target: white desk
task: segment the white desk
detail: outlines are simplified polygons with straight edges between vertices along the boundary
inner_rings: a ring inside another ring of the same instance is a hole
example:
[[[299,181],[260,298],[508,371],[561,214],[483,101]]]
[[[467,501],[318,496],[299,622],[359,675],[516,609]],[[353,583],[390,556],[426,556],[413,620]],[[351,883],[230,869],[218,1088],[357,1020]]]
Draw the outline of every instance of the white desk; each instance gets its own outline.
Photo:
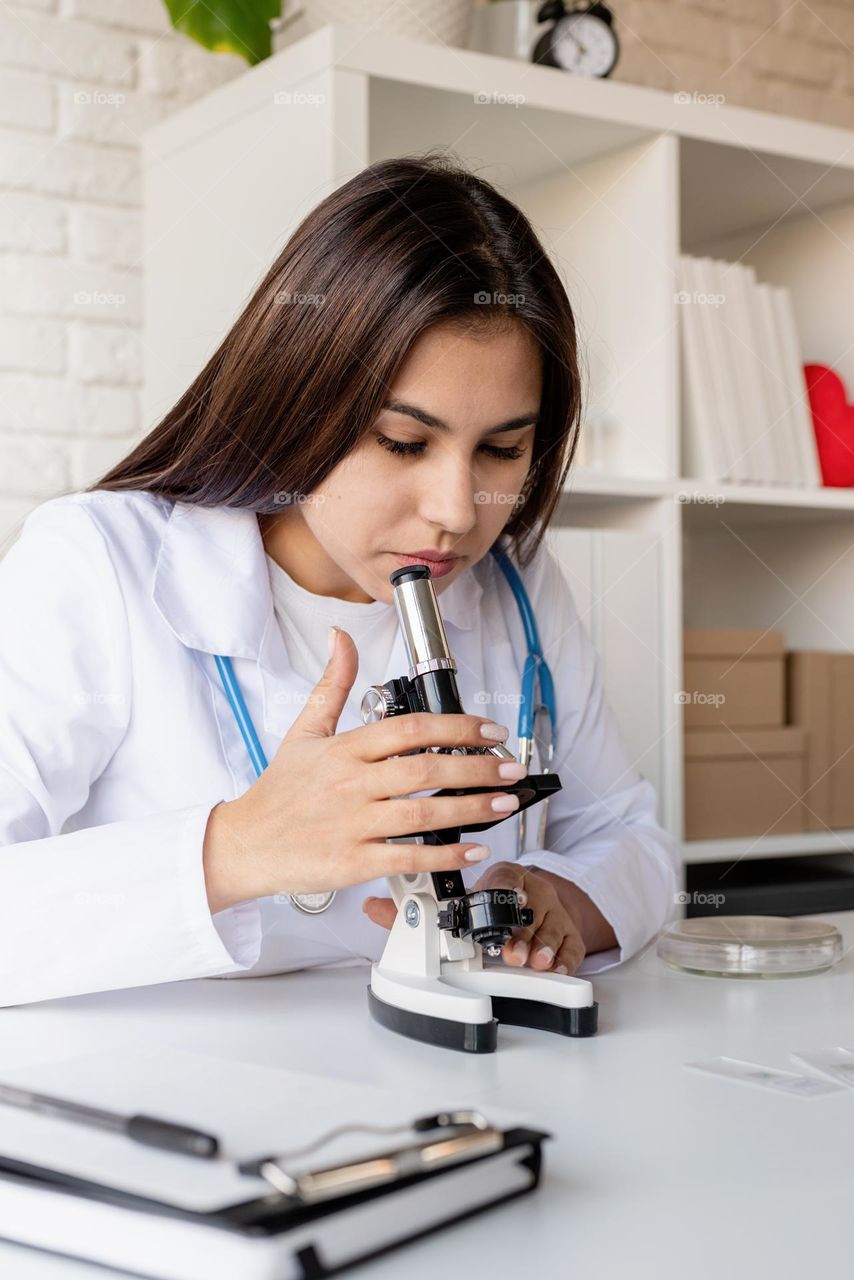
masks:
[[[373,1024],[366,1009],[367,968],[223,981],[202,980],[100,994],[0,1010],[0,1069],[79,1052],[161,1045],[306,1070],[391,1086],[403,1078],[447,1084],[448,1105],[521,1106],[555,1136],[545,1144],[545,1176],[540,1191],[350,1273],[390,1280],[440,1277],[452,1252],[455,1275],[499,1268],[502,1275],[646,1280],[803,1277],[826,1266],[845,1276],[854,1250],[850,1230],[854,1127],[854,1094],[850,1091],[813,1099],[784,1096],[687,1071],[682,1064],[722,1053],[785,1067],[790,1050],[854,1043],[854,956],[848,954],[828,975],[774,981],[718,980],[671,972],[651,950],[595,981],[601,1029],[592,1039],[575,1041],[512,1027],[501,1029],[495,1055],[466,1055],[411,1042]],[[19,1280],[102,1280],[116,1273],[1,1243],[0,1274]],[[854,945],[854,912],[824,917],[841,927],[848,947]]]

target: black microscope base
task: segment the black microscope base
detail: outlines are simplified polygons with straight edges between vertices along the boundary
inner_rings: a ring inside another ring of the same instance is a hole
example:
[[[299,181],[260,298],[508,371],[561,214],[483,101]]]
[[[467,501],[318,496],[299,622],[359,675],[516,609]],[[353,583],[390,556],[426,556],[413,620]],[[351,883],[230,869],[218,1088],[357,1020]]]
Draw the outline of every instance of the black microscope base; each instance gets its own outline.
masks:
[[[493,1018],[487,1023],[464,1023],[406,1010],[389,1004],[376,996],[369,983],[367,988],[369,1009],[373,1019],[386,1028],[413,1039],[443,1047],[471,1053],[488,1053],[496,1051],[498,1023],[534,1028],[572,1037],[592,1036],[597,1031],[598,1003],[579,1008],[566,1008],[520,998],[492,997]]]
[[[598,1001],[588,1006],[568,1008],[520,998],[492,996],[493,1013],[500,1023],[542,1030],[574,1038],[591,1036],[596,1033],[598,1024]]]

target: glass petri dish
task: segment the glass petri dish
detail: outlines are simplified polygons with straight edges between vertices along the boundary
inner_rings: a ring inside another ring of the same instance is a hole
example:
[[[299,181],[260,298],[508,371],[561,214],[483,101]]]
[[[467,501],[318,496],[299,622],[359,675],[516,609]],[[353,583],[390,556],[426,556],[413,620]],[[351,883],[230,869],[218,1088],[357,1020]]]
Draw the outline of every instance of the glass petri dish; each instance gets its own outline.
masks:
[[[670,966],[680,970],[713,976],[770,978],[822,972],[837,962],[842,956],[842,936],[835,926],[803,917],[745,916],[690,917],[676,922],[661,932],[655,952]]]

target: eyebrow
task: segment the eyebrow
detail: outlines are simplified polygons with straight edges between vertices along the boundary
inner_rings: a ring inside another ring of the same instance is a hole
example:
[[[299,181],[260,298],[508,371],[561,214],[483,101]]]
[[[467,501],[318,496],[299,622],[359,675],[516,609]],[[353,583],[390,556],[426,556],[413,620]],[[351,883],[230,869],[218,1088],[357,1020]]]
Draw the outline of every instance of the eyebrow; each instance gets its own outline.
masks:
[[[449,434],[453,430],[447,423],[424,410],[397,400],[389,400],[383,405],[382,409],[409,416],[426,426]],[[538,412],[513,419],[495,426],[484,432],[484,436],[511,431],[537,423],[539,416]]]

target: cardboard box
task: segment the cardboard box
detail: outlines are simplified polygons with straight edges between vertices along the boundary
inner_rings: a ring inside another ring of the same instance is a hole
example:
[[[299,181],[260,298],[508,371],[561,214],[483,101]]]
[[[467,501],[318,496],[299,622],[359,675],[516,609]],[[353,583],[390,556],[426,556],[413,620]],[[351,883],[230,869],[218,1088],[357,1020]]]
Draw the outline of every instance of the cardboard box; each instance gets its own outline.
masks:
[[[693,729],[685,732],[685,836],[690,840],[788,833],[806,830],[807,810],[802,798],[807,782],[807,734],[796,726],[761,730]]]
[[[785,725],[785,673],[783,636],[781,632],[750,630],[716,630],[685,630],[683,640],[683,689],[682,696],[685,729],[710,726],[753,727],[774,727]]]
[[[854,655],[819,651],[796,651],[787,655],[787,691],[790,722],[807,731],[808,739],[806,800],[808,829],[854,828]]]

